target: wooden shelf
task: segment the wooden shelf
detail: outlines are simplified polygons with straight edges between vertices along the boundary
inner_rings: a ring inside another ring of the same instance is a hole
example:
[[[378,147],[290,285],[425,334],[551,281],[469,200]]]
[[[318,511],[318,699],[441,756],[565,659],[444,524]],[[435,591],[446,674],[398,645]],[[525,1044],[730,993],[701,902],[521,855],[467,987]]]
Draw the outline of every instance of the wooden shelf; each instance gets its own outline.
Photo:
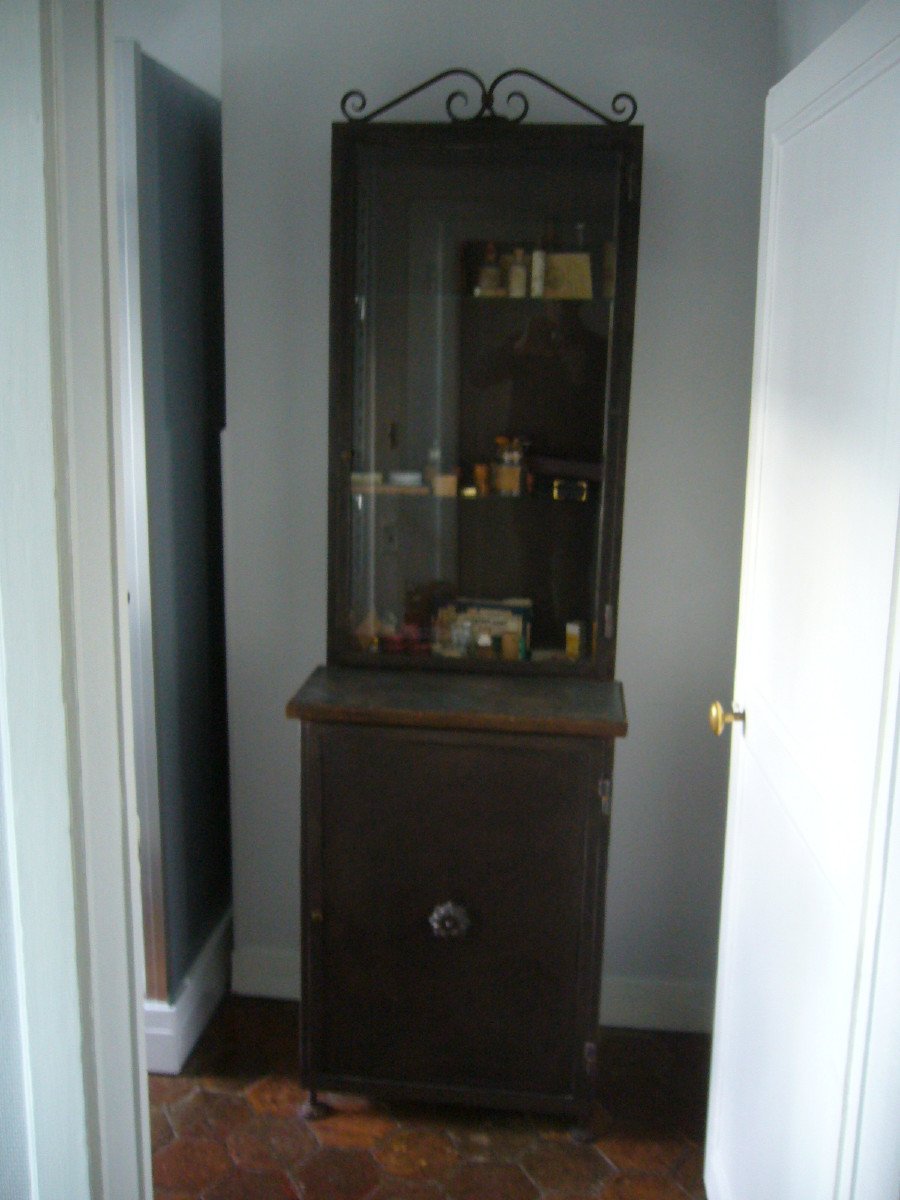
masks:
[[[436,671],[408,673],[391,670],[361,670],[351,667],[318,667],[286,707],[288,717],[308,721],[474,730],[608,738],[625,736],[628,727],[621,684],[581,678],[514,677],[482,674],[444,674]]]
[[[433,494],[430,488],[424,485],[415,486],[386,484],[351,484],[351,492],[355,495],[380,495],[403,496],[414,496],[419,497]]]

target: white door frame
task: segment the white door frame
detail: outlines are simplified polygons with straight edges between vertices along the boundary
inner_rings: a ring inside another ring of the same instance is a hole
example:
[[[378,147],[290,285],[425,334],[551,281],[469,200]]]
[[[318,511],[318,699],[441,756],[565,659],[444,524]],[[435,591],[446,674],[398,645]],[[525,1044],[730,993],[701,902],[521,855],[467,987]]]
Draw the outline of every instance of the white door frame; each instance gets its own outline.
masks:
[[[65,123],[59,148],[60,196],[66,238],[61,238],[63,324],[65,345],[70,537],[73,568],[71,623],[78,719],[80,788],[77,804],[83,828],[85,921],[90,989],[85,1015],[94,1062],[98,1195],[107,1200],[128,1196],[148,1200],[153,1196],[145,1046],[142,1011],[145,988],[139,854],[140,827],[135,798],[133,741],[128,690],[131,684],[125,647],[128,609],[121,522],[123,483],[116,341],[112,337],[112,314],[117,311],[115,129],[112,46],[103,0],[73,4],[66,0],[51,0],[60,53],[55,77]]]
[[[30,183],[29,249],[10,249],[10,259],[22,275],[22,296],[0,310],[16,317],[1,347],[10,359],[7,431],[22,433],[18,459],[7,441],[9,465],[4,487],[19,504],[17,521],[0,522],[0,579],[7,620],[0,627],[0,718],[4,723],[3,798],[19,923],[17,975],[28,1153],[28,1200],[66,1194],[76,1200],[151,1200],[152,1188],[141,1001],[143,994],[137,815],[129,777],[129,717],[122,700],[127,668],[121,652],[126,603],[121,582],[119,433],[110,316],[114,306],[115,173],[107,168],[112,138],[111,68],[101,0],[12,0],[2,6],[3,61],[19,91],[11,100],[14,155],[3,162],[7,180]]]

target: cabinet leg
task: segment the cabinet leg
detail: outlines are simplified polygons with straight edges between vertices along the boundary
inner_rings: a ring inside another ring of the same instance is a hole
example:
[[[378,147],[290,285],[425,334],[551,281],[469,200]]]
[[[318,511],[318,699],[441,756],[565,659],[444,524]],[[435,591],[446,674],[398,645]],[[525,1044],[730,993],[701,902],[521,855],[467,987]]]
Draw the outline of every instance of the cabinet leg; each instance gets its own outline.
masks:
[[[594,1121],[598,1083],[598,1053],[596,1038],[584,1042],[584,1074],[579,1099],[577,1124],[570,1130],[570,1135],[575,1142],[583,1144],[592,1142],[596,1136]]]
[[[307,1100],[302,1106],[300,1112],[301,1117],[307,1121],[315,1121],[328,1116],[335,1111],[333,1107],[325,1102],[319,1100],[316,1089],[311,1089]]]
[[[585,1114],[578,1124],[571,1128],[570,1133],[571,1139],[578,1144],[588,1144],[594,1142],[596,1135],[592,1125],[592,1114]]]

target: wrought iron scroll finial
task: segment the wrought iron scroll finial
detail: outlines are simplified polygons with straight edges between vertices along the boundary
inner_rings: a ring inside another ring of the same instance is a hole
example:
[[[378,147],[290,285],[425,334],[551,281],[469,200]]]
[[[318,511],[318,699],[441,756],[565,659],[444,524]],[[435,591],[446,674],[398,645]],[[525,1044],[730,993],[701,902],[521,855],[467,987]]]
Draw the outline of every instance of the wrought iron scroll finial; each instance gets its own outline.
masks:
[[[613,98],[611,106],[613,115],[602,112],[546,78],[528,69],[515,68],[504,71],[488,85],[473,71],[463,68],[452,68],[441,72],[367,113],[368,100],[360,90],[350,90],[341,99],[341,111],[349,122],[369,122],[443,81],[453,77],[461,77],[466,83],[466,87],[457,87],[446,97],[445,108],[449,119],[454,122],[467,122],[483,119],[505,120],[515,124],[521,122],[529,111],[528,98],[517,88],[512,88],[499,100],[509,111],[497,112],[498,89],[508,81],[521,77],[536,82],[605,124],[630,124],[637,113],[637,102],[629,92],[619,92]]]

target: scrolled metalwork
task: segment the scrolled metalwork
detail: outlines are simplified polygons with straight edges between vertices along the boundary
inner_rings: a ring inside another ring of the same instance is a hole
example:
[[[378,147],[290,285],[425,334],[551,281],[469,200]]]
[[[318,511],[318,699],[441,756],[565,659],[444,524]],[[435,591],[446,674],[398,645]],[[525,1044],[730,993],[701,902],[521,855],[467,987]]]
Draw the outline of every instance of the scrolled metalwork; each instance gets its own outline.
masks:
[[[513,87],[499,99],[508,111],[498,112],[498,91],[507,81],[523,77],[539,84],[605,124],[630,124],[637,114],[637,102],[629,92],[619,92],[612,98],[612,115],[600,111],[545,77],[526,68],[512,68],[501,73],[488,85],[474,72],[466,68],[451,68],[435,75],[367,113],[368,100],[358,88],[347,92],[341,100],[341,111],[349,122],[367,122],[372,121],[443,81],[455,77],[462,77],[470,85],[468,90],[458,87],[450,92],[445,102],[445,109],[450,120],[457,123],[488,119],[504,120],[514,124],[523,121],[529,110],[528,97],[517,87]],[[465,111],[471,104],[474,111]],[[475,90],[475,100],[470,94]]]
[[[470,103],[470,96],[460,88],[455,89],[447,98],[445,106],[449,118],[454,121],[472,120],[485,114],[487,105],[487,94],[483,81],[473,72],[464,68],[451,68],[437,74],[369,112],[365,112],[368,102],[364,94],[357,89],[346,92],[341,101],[341,111],[348,121],[365,122],[371,121],[402,104],[446,79],[460,75],[475,84],[479,93],[479,104],[478,111],[468,116],[456,112],[454,107],[460,104],[464,107]]]

